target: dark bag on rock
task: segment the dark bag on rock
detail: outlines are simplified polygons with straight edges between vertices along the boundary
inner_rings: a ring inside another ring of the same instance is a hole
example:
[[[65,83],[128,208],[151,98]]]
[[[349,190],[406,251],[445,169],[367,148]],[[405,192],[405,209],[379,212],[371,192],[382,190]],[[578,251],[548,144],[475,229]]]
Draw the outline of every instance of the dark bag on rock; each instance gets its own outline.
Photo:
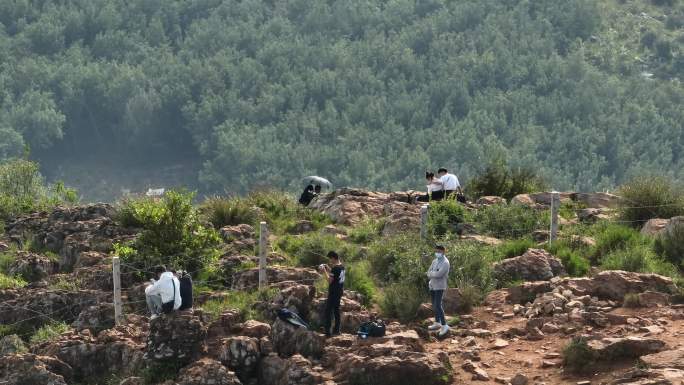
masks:
[[[277,314],[280,319],[290,324],[298,327],[302,327],[309,330],[309,325],[296,313],[292,312],[285,308],[281,308],[283,309],[278,310]]]
[[[456,196],[457,201],[461,203],[467,203],[467,201],[465,195],[463,194],[458,193]]]
[[[385,323],[381,320],[373,320],[361,324],[357,333],[359,337],[364,339],[368,337],[381,337],[385,336],[386,328]]]
[[[192,308],[193,304],[193,289],[192,278],[187,272],[183,272],[179,280],[180,285],[181,305],[179,310],[184,310]]]

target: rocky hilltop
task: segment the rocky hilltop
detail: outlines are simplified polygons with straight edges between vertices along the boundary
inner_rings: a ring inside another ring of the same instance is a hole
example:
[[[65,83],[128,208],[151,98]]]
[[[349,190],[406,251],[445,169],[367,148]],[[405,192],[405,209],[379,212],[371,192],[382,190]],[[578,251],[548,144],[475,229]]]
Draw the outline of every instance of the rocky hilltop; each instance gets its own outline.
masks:
[[[385,337],[362,340],[355,336],[358,325],[380,310],[357,292],[346,291],[342,303],[343,334],[327,339],[317,330],[297,329],[273,316],[278,308],[289,308],[316,325],[320,320],[326,294],[316,282],[321,277],[315,269],[285,263],[286,257],[275,251],[269,254],[268,282],[277,292],[268,298],[257,298],[250,306],[266,316],[253,319],[238,309],[222,309],[216,314],[203,305],[257,286],[259,269],[253,268],[256,234],[250,223],[223,227],[220,232],[226,249],[220,260],[224,275],[223,290],[198,291],[194,310],[172,313],[149,321],[144,306],[144,277],[124,267],[122,277],[125,321],[115,327],[112,299],[111,255],[113,244],[134,240],[140,229],[122,227],[115,219],[115,208],[102,203],[28,214],[7,223],[0,250],[15,256],[6,271],[26,278],[26,287],[0,290],[0,322],[4,336],[0,341],[0,383],[15,385],[113,384],[128,385],[156,384],[175,385],[311,385],[315,384],[382,385],[415,384],[434,385],[496,383],[519,385],[530,384],[682,384],[684,380],[684,306],[678,304],[679,290],[671,278],[655,274],[593,269],[586,277],[569,277],[563,260],[538,246],[492,264],[493,275],[519,277],[516,281],[490,292],[475,308],[463,309],[464,291],[459,288],[448,289],[444,305],[454,327],[441,341],[424,328],[432,313],[429,304],[422,304],[414,321],[389,320]],[[315,200],[312,208],[330,216],[335,223],[316,231],[307,221],[297,223],[293,233],[317,231],[347,241],[353,228],[371,218],[381,219],[380,238],[417,231],[420,224],[419,206],[411,203],[414,192],[381,193],[344,189]],[[618,198],[607,194],[563,194],[563,202],[580,202],[574,218],[566,219],[566,225],[609,217]],[[491,234],[480,234],[476,227],[462,225],[456,235],[466,242],[498,243],[502,241]],[[515,197],[511,203],[543,210],[550,201],[548,192]],[[37,328],[59,321],[69,325],[68,329],[47,340],[28,338]],[[572,354],[589,358],[591,372],[571,371]],[[466,206],[467,211],[501,203],[501,197],[484,197]],[[650,221],[643,229],[648,234],[665,231],[669,222]]]

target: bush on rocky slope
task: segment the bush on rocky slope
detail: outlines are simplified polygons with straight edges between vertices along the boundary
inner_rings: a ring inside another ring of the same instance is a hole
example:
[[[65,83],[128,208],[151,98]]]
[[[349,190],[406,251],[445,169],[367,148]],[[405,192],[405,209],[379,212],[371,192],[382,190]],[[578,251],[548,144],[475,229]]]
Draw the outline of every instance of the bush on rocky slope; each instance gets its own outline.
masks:
[[[671,180],[671,179],[659,176],[641,176],[631,180],[623,185],[618,189],[618,193],[621,197],[619,210],[621,219],[635,227],[640,227],[648,220],[654,218],[663,218],[667,219],[679,215],[684,215],[684,187],[680,184]]]
[[[118,213],[118,221],[121,225],[137,227],[143,229],[136,239],[127,247],[118,247],[119,256],[126,262],[134,265],[140,269],[148,270],[155,265],[163,264],[191,271],[197,271],[206,266],[215,259],[216,253],[212,250],[220,241],[218,234],[214,229],[203,226],[199,219],[198,214],[192,203],[194,193],[188,193],[180,191],[169,191],[159,200],[146,198],[127,200],[121,203]]]

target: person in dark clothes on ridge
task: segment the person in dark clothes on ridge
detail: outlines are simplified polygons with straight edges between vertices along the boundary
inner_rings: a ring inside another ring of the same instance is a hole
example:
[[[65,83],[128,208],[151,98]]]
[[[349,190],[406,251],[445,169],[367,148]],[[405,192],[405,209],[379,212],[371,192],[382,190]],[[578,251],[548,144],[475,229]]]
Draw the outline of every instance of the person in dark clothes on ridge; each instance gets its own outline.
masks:
[[[305,206],[308,206],[315,196],[314,187],[314,186],[310,184],[306,186],[306,187],[299,199],[299,203]]]
[[[178,276],[180,287],[181,301],[181,305],[179,310],[183,310],[192,309],[193,303],[193,286],[192,279],[190,275],[187,271],[179,271]]]
[[[343,287],[345,279],[345,269],[341,262],[337,253],[331,250],[327,255],[331,265],[321,265],[319,270],[327,275],[329,284],[328,297],[326,303],[325,316],[324,318],[325,322],[324,326],[326,336],[336,335],[340,334],[341,323],[340,318],[340,303],[343,293]],[[335,320],[335,325],[331,334],[331,326],[332,316]]]

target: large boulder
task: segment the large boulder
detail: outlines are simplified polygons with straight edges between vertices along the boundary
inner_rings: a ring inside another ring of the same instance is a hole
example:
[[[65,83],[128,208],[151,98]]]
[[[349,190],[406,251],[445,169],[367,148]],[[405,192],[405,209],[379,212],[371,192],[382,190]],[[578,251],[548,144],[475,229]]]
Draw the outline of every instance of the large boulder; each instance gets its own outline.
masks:
[[[401,233],[410,232],[417,232],[420,228],[420,208],[417,206],[412,204],[397,202],[394,202],[386,204],[385,209],[387,216],[382,232],[383,236],[389,236]]]
[[[548,281],[537,281],[533,282],[525,282],[519,285],[509,287],[507,290],[506,302],[514,304],[523,304],[534,301],[538,294],[549,292],[552,290],[552,284]]]
[[[81,253],[95,251],[107,253],[111,251],[113,243],[122,243],[132,238],[135,234],[136,229],[125,229],[117,225],[114,219],[115,211],[114,206],[107,204],[99,203],[84,206],[66,207],[58,207],[49,212],[38,212],[18,217],[6,226],[7,234],[12,241],[21,245],[29,241],[34,243],[39,247],[58,254],[60,258],[59,264],[62,271],[70,271],[75,268],[81,266]]]
[[[81,290],[74,292],[55,290],[34,289],[29,292],[26,288],[19,290],[10,290],[2,291],[0,306],[0,324],[19,324],[23,327],[40,327],[43,323],[57,319],[69,323],[73,322],[78,314],[85,309],[96,304],[111,301],[111,293],[88,290]]]
[[[271,310],[274,314],[278,309],[285,308],[298,314],[307,320],[316,294],[316,288],[312,285],[298,284],[294,283],[280,290],[273,299],[270,304]]]
[[[592,294],[600,298],[621,301],[627,293],[640,293],[648,291],[652,291],[673,294],[677,291],[676,287],[671,279],[667,277],[655,274],[648,274],[629,272],[616,270],[614,271],[603,271],[593,277],[594,287],[594,291]]]
[[[288,358],[282,358],[274,354],[271,354],[260,361],[258,378],[260,385],[308,385],[323,384],[323,379],[320,373],[314,370],[313,366],[309,360],[298,354]]]
[[[207,336],[207,328],[203,323],[199,315],[187,312],[174,312],[162,315],[150,322],[150,331],[145,355],[147,359],[157,362],[166,362],[183,363],[187,364],[198,358],[205,350],[205,340]]]
[[[235,371],[241,379],[246,380],[252,377],[256,371],[261,356],[259,339],[243,336],[235,336],[233,337],[225,338],[220,349],[219,358],[222,364]]]
[[[594,356],[602,360],[609,360],[625,358],[637,358],[642,356],[660,352],[666,349],[666,345],[664,341],[653,338],[646,338],[629,336],[621,338],[605,338],[597,340],[590,340],[587,344],[594,354]]]
[[[566,273],[561,261],[546,251],[541,249],[529,249],[521,256],[504,260],[495,264],[494,269],[495,274],[501,279],[521,279],[527,281],[540,281],[549,280],[554,277],[565,275]]]
[[[36,282],[42,280],[59,271],[59,265],[57,261],[51,259],[47,256],[24,251],[18,251],[14,262],[10,264],[7,273],[13,276],[19,275],[29,282]]]
[[[355,225],[361,222],[368,217],[375,218],[379,218],[388,216],[393,212],[399,212],[403,210],[413,210],[405,204],[412,202],[413,192],[399,193],[390,193],[372,192],[359,189],[343,188],[332,193],[321,195],[310,204],[309,207],[327,213],[337,223],[347,225]]]
[[[214,360],[205,358],[195,362],[188,366],[183,368],[179,373],[176,385],[240,385],[242,384],[235,374],[229,370],[219,362]]]
[[[140,316],[129,316],[121,326],[103,331],[95,337],[87,330],[82,333],[70,332],[64,333],[54,340],[45,342],[31,347],[32,351],[41,355],[55,357],[73,368],[73,378],[79,381],[89,380],[95,378],[102,378],[111,373],[115,372],[123,376],[136,374],[142,368],[144,363],[143,359],[147,329],[146,323]]]
[[[0,383],[8,385],[67,385],[71,380],[71,367],[55,358],[30,354],[13,354],[0,357]]]
[[[589,208],[616,208],[620,201],[620,197],[616,195],[608,193],[602,192],[596,192],[592,193],[577,193],[573,196],[575,201],[583,204]]]
[[[640,357],[640,362],[646,366],[655,369],[674,368],[684,370],[684,348],[673,350],[668,350],[652,354],[644,355]]]
[[[272,327],[271,334],[271,339],[275,351],[282,356],[287,357],[297,354],[307,357],[318,358],[322,356],[325,343],[325,339],[322,335],[306,329],[292,325],[277,318]]]
[[[505,199],[505,198],[498,196],[483,196],[479,198],[478,198],[476,202],[477,205],[487,206],[501,204],[505,204],[507,203]]]
[[[87,329],[91,330],[91,332],[96,333],[100,332],[100,331],[114,327],[115,322],[114,317],[114,308],[113,304],[102,304],[88,307],[80,312],[76,320],[71,324],[75,329],[79,331]]]
[[[341,326],[341,332],[346,333],[355,334],[362,323],[370,319],[370,313],[362,308],[359,302],[347,297],[348,292],[345,292],[345,296],[342,298],[340,306]],[[323,325],[325,316],[326,298],[319,298],[313,301],[312,310],[310,314],[310,323]]]
[[[641,230],[641,234],[652,236],[657,236],[664,232],[667,226],[670,221],[669,219],[653,218],[647,221],[643,226]]]
[[[407,385],[411,384],[432,385],[447,385],[451,383],[452,377],[451,373],[444,361],[425,353],[407,353],[409,354],[390,355],[371,357],[364,357],[351,354],[344,356],[335,371],[335,378],[346,379],[353,383],[380,385]]]

